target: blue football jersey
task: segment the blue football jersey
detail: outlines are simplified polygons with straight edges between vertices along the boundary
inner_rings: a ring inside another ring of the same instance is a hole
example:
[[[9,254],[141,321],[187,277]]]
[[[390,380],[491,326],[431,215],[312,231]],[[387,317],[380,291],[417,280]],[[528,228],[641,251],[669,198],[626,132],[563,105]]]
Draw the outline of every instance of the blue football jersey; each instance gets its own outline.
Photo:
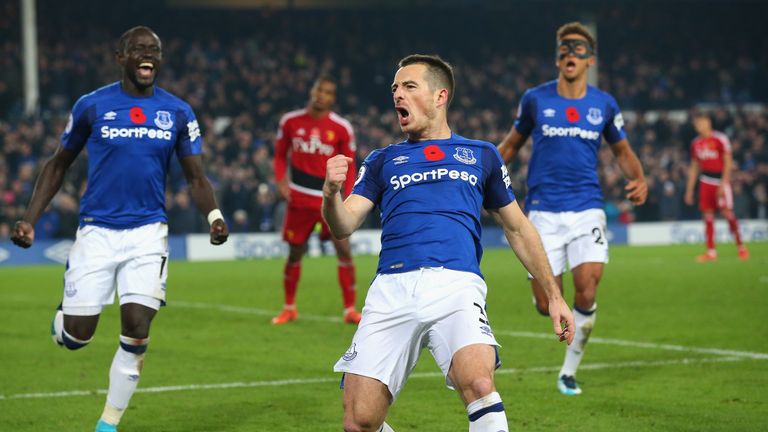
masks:
[[[507,170],[496,148],[488,142],[472,140],[453,134],[449,139],[418,142],[406,141],[376,150],[368,156],[361,167],[352,193],[366,197],[380,208],[382,223],[382,246],[377,273],[398,273],[425,267],[443,267],[454,270],[473,272],[481,276],[479,265],[482,256],[481,237],[481,208],[498,209],[515,200]]]
[[[74,105],[69,121],[61,138],[62,147],[78,154],[86,145],[88,153],[88,184],[80,205],[80,225],[90,224],[115,229],[126,229],[157,222],[167,222],[165,207],[165,193],[166,175],[174,151],[178,158],[201,153],[200,129],[191,107],[182,100],[162,89],[155,87],[153,97],[135,97],[125,93],[118,81],[81,97]]]
[[[597,174],[598,153],[602,136],[610,144],[614,144],[625,138],[622,115],[614,97],[592,86],[588,86],[586,95],[580,99],[567,99],[557,94],[557,80],[527,90],[521,100],[514,126],[519,133],[533,138],[533,150],[528,166],[526,210],[538,210],[555,212],[584,210],[603,207],[603,197]]]

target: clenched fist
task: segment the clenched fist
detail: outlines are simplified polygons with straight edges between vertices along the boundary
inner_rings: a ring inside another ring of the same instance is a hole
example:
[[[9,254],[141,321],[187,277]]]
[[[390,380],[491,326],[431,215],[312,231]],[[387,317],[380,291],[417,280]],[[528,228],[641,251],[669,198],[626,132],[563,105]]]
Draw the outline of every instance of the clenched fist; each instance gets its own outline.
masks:
[[[330,197],[338,193],[342,188],[347,178],[347,174],[349,169],[349,165],[355,161],[351,158],[343,155],[336,155],[328,160],[327,165],[325,182],[324,183],[323,190],[324,196]]]

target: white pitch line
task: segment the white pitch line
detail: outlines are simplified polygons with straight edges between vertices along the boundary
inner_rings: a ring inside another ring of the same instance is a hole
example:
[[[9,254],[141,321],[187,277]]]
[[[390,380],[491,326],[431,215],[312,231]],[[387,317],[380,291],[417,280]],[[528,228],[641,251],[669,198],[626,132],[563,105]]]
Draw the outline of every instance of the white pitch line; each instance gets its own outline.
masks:
[[[136,389],[136,393],[160,393],[181,391],[268,387],[292,385],[302,385],[336,383],[340,380],[339,375],[335,376],[300,379],[290,379],[258,381],[203,384],[196,384],[140,388]],[[649,361],[635,361],[612,363],[604,363],[582,364],[580,368],[589,370],[669,366],[743,361],[744,357],[716,357],[714,358],[687,358],[671,360]],[[0,395],[0,400],[34,399],[102,395],[107,393],[106,388],[88,391],[82,390],[71,391],[27,393]],[[560,370],[560,366],[542,366],[520,369],[516,368],[498,369],[495,374],[505,375],[548,372],[555,372]],[[411,374],[410,378],[420,379],[425,378],[443,377],[442,372],[423,372]]]
[[[768,353],[730,350],[716,348],[696,347],[691,347],[679,345],[654,343],[595,337],[590,337],[590,343],[624,346],[628,347],[650,349],[718,355],[723,356],[735,356],[763,360],[768,360]],[[272,317],[279,312],[262,309],[224,305],[210,304],[198,302],[173,301],[170,305],[185,308],[214,310]],[[554,340],[554,334],[532,332],[495,330],[494,334],[517,337]],[[302,314],[301,318],[307,320],[338,323],[343,321],[338,317]]]
[[[684,352],[708,354],[713,354],[723,356],[732,356],[763,360],[768,360],[768,353],[729,350],[714,348],[693,347],[678,345],[643,342],[615,339],[595,337],[590,337],[589,344],[602,344],[624,346],[629,347]],[[502,331],[494,331],[494,334],[518,337],[556,340],[555,334],[515,331]]]

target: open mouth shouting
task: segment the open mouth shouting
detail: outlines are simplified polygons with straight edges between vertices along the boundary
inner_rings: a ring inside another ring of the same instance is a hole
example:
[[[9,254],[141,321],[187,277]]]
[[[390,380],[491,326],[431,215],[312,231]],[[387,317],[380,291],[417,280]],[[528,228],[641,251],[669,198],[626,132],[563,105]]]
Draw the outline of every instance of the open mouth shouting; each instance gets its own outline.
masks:
[[[153,78],[155,70],[155,65],[150,62],[141,62],[137,69],[137,75],[140,79],[145,80],[150,80]]]
[[[411,118],[410,113],[407,109],[401,106],[396,106],[395,109],[397,113],[400,126],[403,127],[407,125],[410,121]]]

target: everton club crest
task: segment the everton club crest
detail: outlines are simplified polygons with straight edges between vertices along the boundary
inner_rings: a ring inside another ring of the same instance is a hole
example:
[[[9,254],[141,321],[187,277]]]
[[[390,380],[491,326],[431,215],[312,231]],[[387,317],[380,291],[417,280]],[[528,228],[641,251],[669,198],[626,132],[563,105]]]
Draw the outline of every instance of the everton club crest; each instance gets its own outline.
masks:
[[[167,130],[173,127],[173,122],[170,113],[167,111],[156,111],[156,117],[154,120],[154,122],[160,129]]]
[[[475,164],[476,160],[471,149],[460,147],[456,147],[456,153],[452,156],[457,160],[465,164]]]

